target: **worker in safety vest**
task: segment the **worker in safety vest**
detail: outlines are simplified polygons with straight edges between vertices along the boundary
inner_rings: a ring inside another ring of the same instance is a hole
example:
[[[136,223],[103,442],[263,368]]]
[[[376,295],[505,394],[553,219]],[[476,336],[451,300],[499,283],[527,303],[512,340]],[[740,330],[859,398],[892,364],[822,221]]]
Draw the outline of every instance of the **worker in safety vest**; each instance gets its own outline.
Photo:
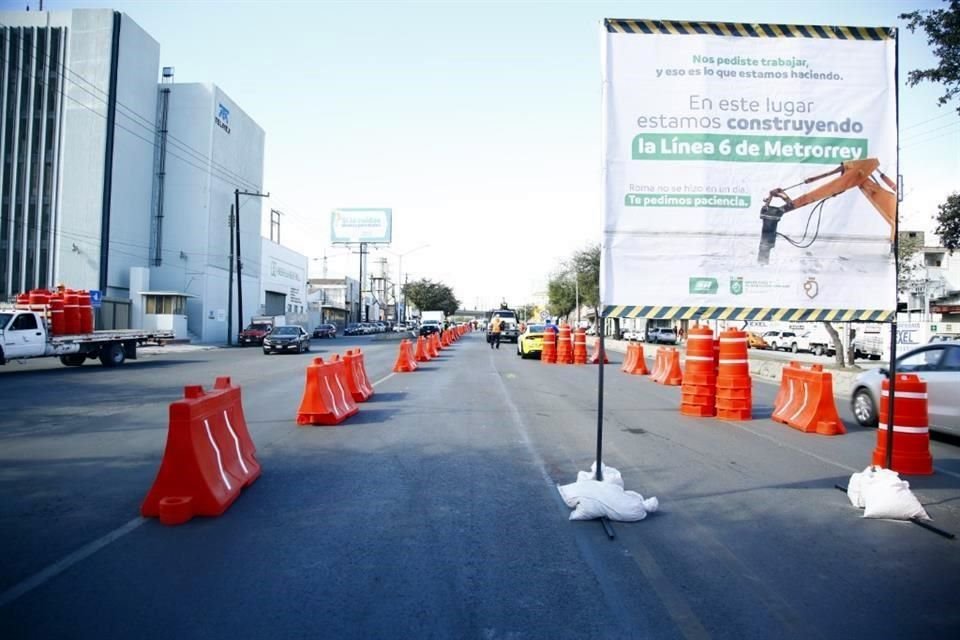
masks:
[[[494,316],[491,320],[489,331],[488,331],[491,349],[495,348],[499,350],[500,343],[502,319],[498,316]]]

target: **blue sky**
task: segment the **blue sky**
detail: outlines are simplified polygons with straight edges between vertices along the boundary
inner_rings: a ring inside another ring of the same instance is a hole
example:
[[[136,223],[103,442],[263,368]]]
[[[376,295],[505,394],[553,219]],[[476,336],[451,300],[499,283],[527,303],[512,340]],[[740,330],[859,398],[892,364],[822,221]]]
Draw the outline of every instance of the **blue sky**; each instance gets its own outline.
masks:
[[[327,252],[330,275],[355,274],[357,260],[328,247],[329,210],[338,207],[393,207],[395,253],[423,247],[403,257],[403,271],[451,284],[465,305],[491,305],[503,297],[517,305],[544,290],[547,274],[570,252],[599,239],[601,103],[598,23],[605,17],[708,20],[901,27],[900,12],[940,6],[936,1],[598,2],[297,2],[134,0],[109,2],[45,0],[45,9],[111,7],[126,12],[161,44],[161,66],[175,66],[177,82],[215,82],[266,130],[265,189],[272,193],[269,205],[284,211],[284,242],[315,259]],[[905,189],[901,212],[906,226],[928,230],[937,204],[956,188],[960,169],[960,116],[936,105],[940,86],[904,87],[900,89],[901,168]],[[907,70],[934,64],[923,35],[900,31],[901,83]]]

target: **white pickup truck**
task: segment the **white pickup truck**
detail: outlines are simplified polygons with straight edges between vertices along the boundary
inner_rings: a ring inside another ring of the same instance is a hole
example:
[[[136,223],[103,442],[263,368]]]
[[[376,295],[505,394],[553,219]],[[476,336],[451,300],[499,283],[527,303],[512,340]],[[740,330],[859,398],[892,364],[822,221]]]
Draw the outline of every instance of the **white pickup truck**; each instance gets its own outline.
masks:
[[[48,325],[42,313],[28,310],[0,308],[0,365],[12,360],[43,357],[59,357],[63,365],[70,366],[80,366],[88,359],[98,358],[103,365],[109,367],[118,366],[128,359],[137,359],[136,346],[148,343],[162,344],[174,338],[174,331],[152,330],[106,330],[83,334],[54,336],[50,334]]]

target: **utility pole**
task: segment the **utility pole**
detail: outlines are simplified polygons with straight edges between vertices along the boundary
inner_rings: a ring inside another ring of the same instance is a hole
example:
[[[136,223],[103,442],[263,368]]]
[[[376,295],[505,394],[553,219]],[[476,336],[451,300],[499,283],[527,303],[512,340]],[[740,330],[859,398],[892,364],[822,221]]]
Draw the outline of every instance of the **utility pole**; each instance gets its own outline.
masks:
[[[228,261],[229,278],[228,285],[227,326],[226,324],[227,345],[232,347],[232,335],[231,331],[232,323],[233,287],[234,272],[233,268],[234,252],[234,237],[233,232],[235,214],[234,205],[231,205],[228,220],[230,243],[230,253]]]
[[[240,195],[256,197],[269,197],[269,193],[265,194],[243,191],[239,189],[235,189],[235,205],[236,219],[235,224],[236,246],[237,295],[238,311],[238,337],[243,329],[242,285],[242,272],[241,249],[240,236],[241,232],[240,227],[240,204],[239,199]],[[230,330],[228,325],[228,332]]]
[[[363,322],[364,311],[363,298],[363,282],[364,260],[365,251],[367,246],[365,242],[360,242],[360,265],[358,289],[358,322]]]

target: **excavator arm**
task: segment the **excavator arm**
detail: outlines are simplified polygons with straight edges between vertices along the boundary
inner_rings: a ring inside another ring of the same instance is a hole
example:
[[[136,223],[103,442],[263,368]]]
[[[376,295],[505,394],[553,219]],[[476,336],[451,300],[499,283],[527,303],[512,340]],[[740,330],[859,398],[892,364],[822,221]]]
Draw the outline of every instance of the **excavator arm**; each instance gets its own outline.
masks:
[[[879,170],[879,160],[872,158],[861,160],[845,162],[832,171],[807,178],[803,182],[784,188],[778,188],[771,190],[766,198],[760,214],[762,225],[758,259],[760,264],[768,264],[770,251],[775,245],[779,221],[785,213],[838,195],[855,187],[859,189],[891,227],[891,239],[893,232],[897,200],[895,183]],[[796,198],[791,198],[785,190],[812,183],[837,174],[839,176],[811,190]],[[873,175],[876,171],[889,190],[885,189]],[[783,202],[779,205],[771,204],[775,198]]]

